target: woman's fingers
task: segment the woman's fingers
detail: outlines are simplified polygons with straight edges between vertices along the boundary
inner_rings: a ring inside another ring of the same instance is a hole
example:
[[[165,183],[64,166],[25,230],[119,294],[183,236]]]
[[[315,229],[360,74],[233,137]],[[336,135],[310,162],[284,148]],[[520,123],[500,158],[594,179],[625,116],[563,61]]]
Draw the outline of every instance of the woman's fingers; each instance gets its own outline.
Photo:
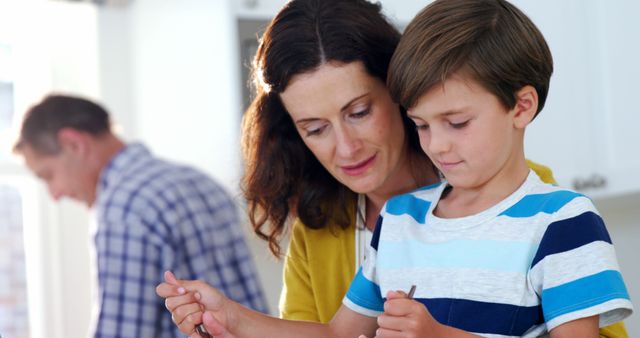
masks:
[[[204,305],[205,309],[213,311],[218,311],[222,309],[226,298],[215,288],[202,281],[196,280],[184,280],[180,282],[181,286],[189,293],[193,293],[196,298],[198,302]]]
[[[198,303],[190,303],[192,304],[183,305],[178,307],[172,311],[172,319],[181,331],[185,334],[189,334],[193,332],[196,326],[202,322],[202,312]]]
[[[177,279],[173,273],[171,271],[167,270],[164,274],[164,278],[167,283],[174,285],[179,285],[179,283]]]
[[[209,312],[205,312],[202,317],[203,324],[209,333],[216,338],[235,338],[235,336],[228,332],[222,323],[221,323],[215,318],[213,314]]]
[[[193,325],[198,324],[201,322],[202,311],[197,303],[193,303],[180,306],[170,313],[172,313],[172,317],[174,321],[178,326],[185,322],[193,324]],[[193,314],[197,314],[196,316],[192,316]]]
[[[183,295],[177,296],[169,297],[165,299],[165,306],[169,311],[173,313],[175,309],[181,306],[189,304],[199,304],[195,294],[192,291]]]
[[[182,295],[186,293],[186,291],[184,287],[171,284],[167,283],[160,283],[156,288],[156,294],[161,297],[164,298],[178,296]]]

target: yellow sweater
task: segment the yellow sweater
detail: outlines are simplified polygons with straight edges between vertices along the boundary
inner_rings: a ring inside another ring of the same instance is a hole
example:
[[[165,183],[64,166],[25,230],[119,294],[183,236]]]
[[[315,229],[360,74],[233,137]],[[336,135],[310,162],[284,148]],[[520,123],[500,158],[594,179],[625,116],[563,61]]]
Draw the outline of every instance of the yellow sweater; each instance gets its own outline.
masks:
[[[329,321],[341,305],[343,297],[346,293],[355,274],[355,218],[350,227],[342,229],[336,226],[331,226],[318,230],[309,229],[297,219],[293,226],[290,243],[285,260],[284,271],[284,284],[280,299],[280,317],[287,319],[312,321],[325,323]],[[622,322],[621,322],[600,330],[600,337],[623,338],[629,338]],[[528,165],[546,182],[554,183],[551,170],[545,167],[528,161]]]

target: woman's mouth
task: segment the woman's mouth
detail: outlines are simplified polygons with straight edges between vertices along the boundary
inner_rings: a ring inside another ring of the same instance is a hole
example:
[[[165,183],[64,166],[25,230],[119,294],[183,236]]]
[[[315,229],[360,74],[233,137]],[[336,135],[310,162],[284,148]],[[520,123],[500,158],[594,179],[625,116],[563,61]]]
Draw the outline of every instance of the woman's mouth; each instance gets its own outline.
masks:
[[[341,166],[342,171],[349,176],[357,176],[362,174],[370,168],[373,164],[376,158],[376,155],[374,155],[369,158],[353,165],[345,166]]]

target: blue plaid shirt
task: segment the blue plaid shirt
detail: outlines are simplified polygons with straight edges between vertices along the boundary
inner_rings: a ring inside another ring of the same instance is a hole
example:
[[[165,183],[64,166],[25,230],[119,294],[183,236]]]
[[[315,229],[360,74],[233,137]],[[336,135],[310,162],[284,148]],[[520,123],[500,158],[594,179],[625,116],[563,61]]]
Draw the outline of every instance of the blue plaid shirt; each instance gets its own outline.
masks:
[[[172,270],[180,279],[201,279],[216,287],[231,299],[262,312],[267,312],[264,296],[255,271],[250,252],[244,240],[234,203],[223,189],[204,174],[189,167],[176,165],[156,158],[141,144],[130,144],[114,157],[101,173],[95,210],[98,224],[95,240],[98,272],[98,311],[94,337],[168,338],[183,337],[172,322],[171,315],[165,308],[164,301],[155,294],[155,286],[163,281],[163,271]]]

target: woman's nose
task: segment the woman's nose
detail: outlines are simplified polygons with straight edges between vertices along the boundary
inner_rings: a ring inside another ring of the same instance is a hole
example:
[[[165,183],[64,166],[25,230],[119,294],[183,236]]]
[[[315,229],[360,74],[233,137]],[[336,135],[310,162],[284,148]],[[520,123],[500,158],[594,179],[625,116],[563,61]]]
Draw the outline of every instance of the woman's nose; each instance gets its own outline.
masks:
[[[355,133],[348,129],[342,129],[336,130],[336,150],[338,155],[343,158],[349,158],[354,156],[358,151],[360,147],[361,143],[359,139]]]

